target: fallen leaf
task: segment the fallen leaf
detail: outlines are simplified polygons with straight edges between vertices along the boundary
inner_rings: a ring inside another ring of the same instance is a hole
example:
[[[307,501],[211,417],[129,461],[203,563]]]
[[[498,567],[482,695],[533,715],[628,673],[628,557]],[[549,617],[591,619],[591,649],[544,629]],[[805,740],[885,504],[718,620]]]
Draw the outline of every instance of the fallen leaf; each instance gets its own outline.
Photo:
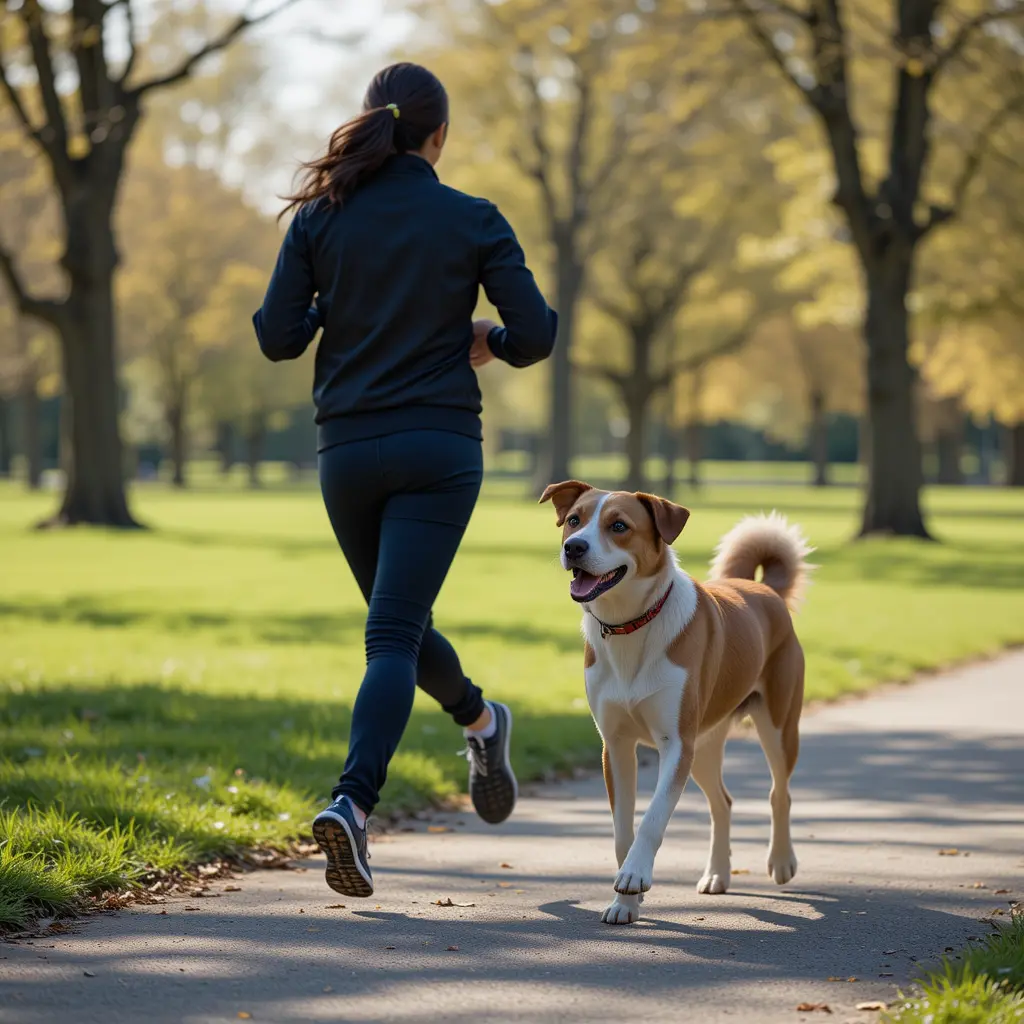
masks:
[[[387,945],[383,948],[386,950],[394,950],[396,947],[393,945]]]
[[[805,1002],[798,1005],[796,1008],[798,1012],[822,1012],[830,1014],[833,1012],[827,1003],[815,1003]]]
[[[83,973],[85,977],[93,978],[96,976],[94,973],[84,969]]]
[[[744,869],[733,869],[731,872],[732,875],[743,875],[750,874],[749,869]]]
[[[988,886],[983,882],[978,881],[969,886],[974,889],[984,889]]]
[[[1007,894],[1011,893],[1011,890],[1003,888],[994,890],[994,894]]]
[[[382,909],[382,905],[375,905],[375,909],[377,910],[381,910]]]
[[[242,887],[236,886],[228,886],[223,890],[226,892],[237,892],[242,891]]]
[[[505,869],[512,869],[512,865],[506,862],[503,862],[500,864],[500,868]]]
[[[702,917],[696,917],[695,920],[697,921],[701,921],[705,920],[705,917],[701,916]]]
[[[887,1003],[880,1001],[867,1001],[856,1004],[856,1009],[863,1011],[883,1011],[887,1009]]]
[[[454,902],[450,897],[443,900],[439,899],[433,902],[433,905],[444,907],[457,907],[462,908],[475,907],[475,903],[467,902]]]
[[[239,1011],[236,1015],[238,1019],[251,1019],[251,1013],[244,1011]]]
[[[304,908],[299,908],[299,911],[298,911],[300,914],[304,914]]]
[[[844,978],[837,976],[830,976],[827,978],[828,982],[841,982],[845,980]]]
[[[859,979],[855,976],[851,976],[846,979],[848,983],[854,983],[858,981]]]
[[[347,908],[345,904],[332,904],[326,906],[326,909],[343,909]]]
[[[506,888],[512,887],[513,883],[507,882],[501,882],[497,883],[499,887]]]
[[[945,849],[941,849],[937,852],[939,856],[955,856],[959,855],[960,851],[956,848],[949,848]]]
[[[459,951],[459,946],[457,945],[450,945],[446,947],[446,951]]]
[[[452,831],[450,827],[446,826],[436,825],[432,825],[427,827],[427,833],[446,833]]]
[[[183,908],[186,911],[197,911],[201,908],[195,907],[187,906]]]

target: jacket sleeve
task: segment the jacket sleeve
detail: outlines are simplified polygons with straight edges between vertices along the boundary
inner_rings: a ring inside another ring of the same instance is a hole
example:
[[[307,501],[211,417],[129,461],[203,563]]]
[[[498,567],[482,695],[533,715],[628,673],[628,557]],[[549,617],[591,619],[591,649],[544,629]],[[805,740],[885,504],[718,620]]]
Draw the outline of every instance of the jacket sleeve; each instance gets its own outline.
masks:
[[[493,328],[488,337],[489,346],[494,356],[515,367],[526,367],[549,357],[553,351],[557,329],[557,314],[547,304],[526,264],[523,251],[510,225],[494,205],[486,202],[484,211],[480,277],[487,298],[498,311],[504,326]]]
[[[322,313],[313,302],[315,289],[311,258],[301,211],[292,221],[286,234],[261,308],[254,314],[253,323],[261,350],[268,359],[274,362],[297,358],[303,354],[322,325]]]

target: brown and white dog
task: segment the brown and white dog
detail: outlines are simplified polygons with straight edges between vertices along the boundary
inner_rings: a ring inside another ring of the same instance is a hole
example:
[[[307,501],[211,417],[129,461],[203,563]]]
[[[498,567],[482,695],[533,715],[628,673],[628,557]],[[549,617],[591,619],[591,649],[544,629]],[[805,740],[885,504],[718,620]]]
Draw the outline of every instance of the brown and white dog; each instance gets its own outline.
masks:
[[[707,797],[712,826],[709,860],[696,889],[702,893],[725,893],[730,880],[730,798],[722,779],[723,750],[732,722],[746,714],[752,718],[772,773],[771,828],[767,872],[780,885],[793,878],[798,867],[791,840],[789,779],[797,761],[805,660],[790,617],[806,582],[810,549],[800,531],[777,514],[746,518],[721,540],[708,582],[701,585],[680,568],[672,547],[691,513],[662,498],[640,493],[602,491],[575,480],[548,486],[540,501],[553,501],[563,533],[561,564],[573,573],[570,596],[583,606],[584,662],[587,699],[603,741],[604,776],[612,811],[618,872],[613,885],[617,895],[601,916],[610,925],[636,922],[643,895],[652,886],[654,859],[687,779],[692,776]],[[659,750],[659,774],[655,791],[634,837],[638,743]],[[760,566],[764,582],[754,582]]]

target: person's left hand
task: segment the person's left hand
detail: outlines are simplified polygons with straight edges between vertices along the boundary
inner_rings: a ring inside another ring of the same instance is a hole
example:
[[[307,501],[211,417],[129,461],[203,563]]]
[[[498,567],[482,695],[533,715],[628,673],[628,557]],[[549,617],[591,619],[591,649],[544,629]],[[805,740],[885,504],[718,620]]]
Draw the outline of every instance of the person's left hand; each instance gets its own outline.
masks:
[[[470,363],[475,369],[483,366],[492,361],[495,357],[488,344],[488,336],[491,330],[500,325],[490,319],[480,319],[473,322],[473,331],[474,337],[470,352]]]

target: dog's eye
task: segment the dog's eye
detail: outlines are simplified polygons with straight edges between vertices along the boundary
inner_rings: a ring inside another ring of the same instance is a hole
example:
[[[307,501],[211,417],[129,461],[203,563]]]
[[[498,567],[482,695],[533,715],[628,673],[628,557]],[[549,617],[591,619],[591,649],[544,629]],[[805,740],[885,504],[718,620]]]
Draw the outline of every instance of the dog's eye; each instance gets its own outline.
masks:
[[[577,528],[580,524],[580,520],[579,516],[574,514],[568,517],[567,522],[570,528]]]
[[[622,520],[617,520],[611,525],[611,530],[616,533],[623,533],[628,530],[628,526]]]

